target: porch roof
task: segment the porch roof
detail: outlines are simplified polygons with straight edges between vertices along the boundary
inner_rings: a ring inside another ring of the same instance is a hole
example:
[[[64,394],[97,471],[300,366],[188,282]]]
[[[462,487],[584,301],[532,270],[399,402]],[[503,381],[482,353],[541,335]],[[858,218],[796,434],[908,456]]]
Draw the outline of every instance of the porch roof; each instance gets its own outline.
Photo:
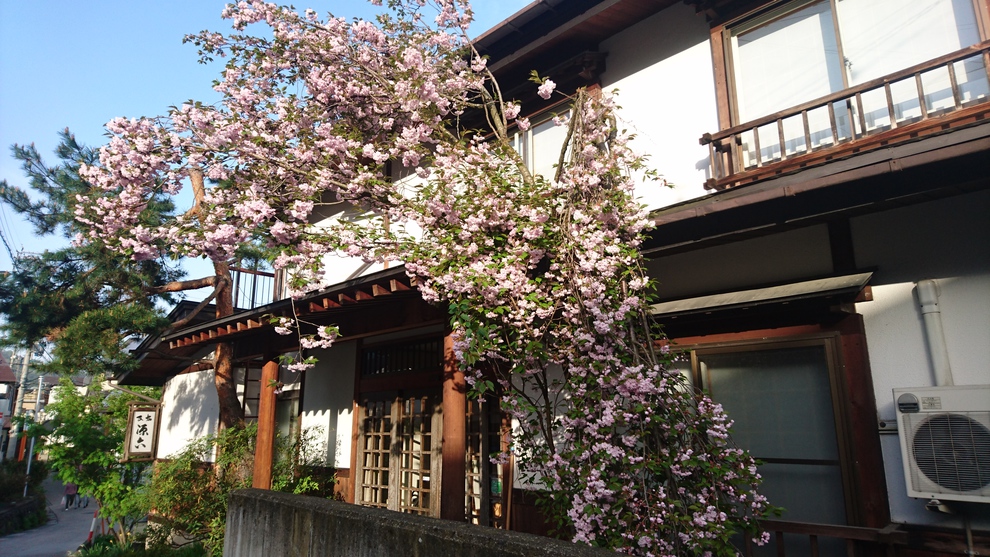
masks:
[[[166,335],[146,340],[142,345],[142,362],[138,369],[119,378],[122,384],[142,384],[161,385],[169,378],[185,371],[211,368],[213,363],[205,359],[212,346],[221,342],[239,341],[248,350],[267,350],[292,349],[295,337],[283,337],[275,334],[272,318],[294,316],[309,323],[339,325],[348,338],[363,336],[370,330],[388,329],[390,323],[383,315],[422,324],[428,322],[442,322],[440,310],[419,312],[394,311],[398,306],[408,310],[407,303],[428,306],[419,296],[414,287],[417,282],[407,276],[404,267],[398,266],[331,286],[296,300],[285,299],[219,319],[206,318],[192,325]]]
[[[700,314],[709,314],[713,312],[747,308],[768,304],[784,304],[809,298],[842,298],[850,301],[856,298],[865,288],[872,276],[872,271],[848,275],[815,279],[762,288],[758,288],[683,299],[659,303],[652,305],[652,314],[664,318],[675,318],[680,316]]]
[[[776,329],[813,323],[820,325],[835,324],[856,311],[854,303],[872,301],[872,292],[869,282],[872,278],[872,272],[860,271],[853,274],[811,278],[773,285],[761,285],[739,290],[662,302],[651,306],[656,321],[662,325],[667,336],[672,339],[717,335],[745,330]]]

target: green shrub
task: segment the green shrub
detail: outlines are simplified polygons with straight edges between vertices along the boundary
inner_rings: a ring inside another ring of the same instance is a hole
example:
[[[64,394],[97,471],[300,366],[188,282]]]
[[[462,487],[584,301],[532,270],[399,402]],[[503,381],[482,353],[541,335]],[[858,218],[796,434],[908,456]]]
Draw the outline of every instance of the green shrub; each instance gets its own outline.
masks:
[[[0,465],[0,503],[10,503],[22,500],[26,476],[26,462],[21,461],[7,460]],[[48,474],[48,467],[44,461],[32,461],[31,474],[29,485],[29,493],[34,494],[44,493],[41,484]]]
[[[250,424],[242,428],[229,428],[190,444],[184,451],[156,464],[151,485],[151,502],[155,512],[155,528],[149,528],[149,540],[153,547],[167,547],[174,536],[203,543],[211,554],[218,557],[222,554],[228,497],[232,490],[250,487],[252,481],[256,424]],[[272,490],[332,498],[336,472],[324,466],[325,448],[321,446],[323,436],[318,429],[311,429],[297,436],[277,439],[272,474]],[[214,465],[206,463],[215,453],[219,455]]]
[[[156,546],[148,548],[129,546],[121,546],[116,538],[108,535],[97,537],[89,547],[82,549],[77,553],[77,557],[205,557],[209,554],[201,544],[192,544],[177,548],[165,546]]]

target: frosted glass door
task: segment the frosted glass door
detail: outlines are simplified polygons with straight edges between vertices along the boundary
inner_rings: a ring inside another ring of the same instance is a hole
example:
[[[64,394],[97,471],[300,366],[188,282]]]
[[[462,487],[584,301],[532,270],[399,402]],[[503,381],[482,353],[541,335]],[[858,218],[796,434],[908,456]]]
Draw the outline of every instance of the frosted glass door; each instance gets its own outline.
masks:
[[[732,435],[736,444],[764,463],[759,469],[764,481],[761,491],[772,504],[784,507],[783,520],[833,524],[846,524],[844,495],[828,361],[823,344],[799,347],[712,353],[698,352],[702,381],[714,400],[722,405],[734,423]]]

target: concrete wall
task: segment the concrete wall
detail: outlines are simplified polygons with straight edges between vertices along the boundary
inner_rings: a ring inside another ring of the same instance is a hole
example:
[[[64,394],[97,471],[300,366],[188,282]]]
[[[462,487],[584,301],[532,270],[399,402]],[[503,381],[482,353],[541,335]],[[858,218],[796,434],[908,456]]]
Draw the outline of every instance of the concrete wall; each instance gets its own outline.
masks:
[[[611,555],[615,553],[542,537],[469,525],[463,523],[429,518],[315,498],[251,489],[232,492],[227,517],[223,557],[421,557],[587,557]]]

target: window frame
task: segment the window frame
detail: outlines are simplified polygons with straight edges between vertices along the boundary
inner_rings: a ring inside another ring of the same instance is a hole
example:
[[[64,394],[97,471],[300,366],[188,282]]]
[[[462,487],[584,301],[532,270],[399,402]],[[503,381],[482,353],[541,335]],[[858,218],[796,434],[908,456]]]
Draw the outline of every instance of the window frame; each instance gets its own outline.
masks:
[[[843,492],[843,501],[847,522],[851,522],[856,512],[854,501],[856,495],[852,479],[855,466],[849,445],[849,428],[848,419],[843,410],[848,403],[845,396],[846,389],[840,370],[843,366],[841,352],[838,348],[838,333],[831,332],[778,339],[758,339],[732,340],[686,345],[677,344],[676,352],[688,351],[690,355],[691,379],[695,387],[707,390],[708,386],[700,364],[705,355],[729,354],[795,348],[821,347],[824,353],[830,391],[830,399],[836,438],[837,458],[837,466],[840,472]],[[717,404],[718,399],[713,397]]]
[[[810,314],[796,324],[695,336],[671,337],[670,342],[672,351],[676,352],[702,348],[734,351],[740,347],[766,345],[787,346],[791,343],[818,342],[830,339],[834,368],[830,368],[830,385],[833,390],[833,400],[839,447],[846,462],[842,463],[843,485],[849,486],[845,495],[848,525],[881,528],[891,522],[884,463],[881,449],[875,396],[862,314],[849,313],[837,318]],[[692,372],[697,364],[691,361]]]

